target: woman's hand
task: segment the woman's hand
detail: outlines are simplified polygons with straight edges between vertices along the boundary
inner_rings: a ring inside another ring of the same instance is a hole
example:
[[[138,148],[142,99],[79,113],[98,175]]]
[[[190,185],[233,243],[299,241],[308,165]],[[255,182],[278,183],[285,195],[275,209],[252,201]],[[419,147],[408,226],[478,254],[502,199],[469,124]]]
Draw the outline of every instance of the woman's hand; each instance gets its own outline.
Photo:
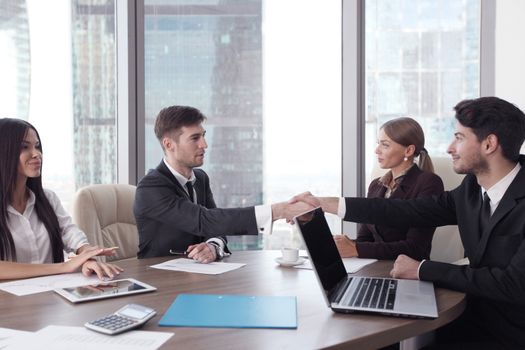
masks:
[[[73,257],[69,260],[63,263],[63,273],[69,273],[77,271],[81,268],[82,272],[86,277],[96,273],[99,279],[103,279],[105,275],[111,278],[123,271],[121,268],[115,265],[99,262],[95,260],[90,260],[97,255],[103,255],[105,249],[96,247],[84,246],[77,250],[81,253]]]
[[[82,266],[82,272],[85,276],[89,276],[96,272],[98,278],[102,280],[106,276],[112,279],[117,275],[124,270],[116,265],[101,262],[94,260],[87,260]]]
[[[341,257],[345,258],[354,257],[358,257],[358,253],[356,247],[355,242],[350,239],[345,235],[334,235],[334,240]]]
[[[96,255],[99,256],[111,256],[115,255],[115,250],[119,248],[120,247],[112,247],[108,248],[101,248],[102,250],[102,252]],[[99,248],[97,247],[93,247],[88,244],[86,244],[77,249],[76,254],[82,254],[86,249],[93,248]]]

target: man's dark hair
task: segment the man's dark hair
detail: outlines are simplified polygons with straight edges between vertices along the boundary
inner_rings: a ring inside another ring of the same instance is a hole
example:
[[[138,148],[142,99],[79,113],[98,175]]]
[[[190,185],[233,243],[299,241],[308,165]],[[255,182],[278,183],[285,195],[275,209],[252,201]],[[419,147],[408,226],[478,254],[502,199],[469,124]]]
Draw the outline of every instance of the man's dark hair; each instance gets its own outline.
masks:
[[[162,144],[162,138],[169,134],[177,131],[184,126],[190,126],[197,125],[203,122],[206,118],[198,109],[187,106],[171,106],[162,109],[157,115],[154,128],[155,135]],[[177,138],[179,135],[175,135]]]
[[[488,135],[493,134],[497,136],[498,141],[502,148],[503,156],[509,160],[514,162],[518,161],[520,149],[525,139],[525,114],[516,106],[502,99],[495,97],[483,97],[475,99],[464,100],[458,103],[454,108],[456,112],[456,118],[461,125],[472,129],[477,138],[480,142],[485,139]]]

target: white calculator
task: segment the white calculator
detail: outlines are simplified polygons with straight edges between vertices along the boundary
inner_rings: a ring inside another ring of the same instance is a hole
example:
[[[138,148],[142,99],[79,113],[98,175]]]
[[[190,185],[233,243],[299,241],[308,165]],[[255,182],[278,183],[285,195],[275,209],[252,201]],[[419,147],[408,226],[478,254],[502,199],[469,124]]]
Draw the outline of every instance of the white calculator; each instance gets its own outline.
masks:
[[[116,334],[139,327],[146,323],[150,319],[156,315],[156,311],[151,308],[136,304],[128,304],[114,313],[84,324],[85,327],[91,330],[110,335]]]

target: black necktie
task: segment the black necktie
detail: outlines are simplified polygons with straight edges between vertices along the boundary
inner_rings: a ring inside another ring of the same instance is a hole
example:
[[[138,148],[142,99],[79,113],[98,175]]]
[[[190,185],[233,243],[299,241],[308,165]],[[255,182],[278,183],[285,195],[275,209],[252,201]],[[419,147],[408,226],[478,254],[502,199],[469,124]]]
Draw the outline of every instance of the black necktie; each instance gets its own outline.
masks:
[[[194,203],[195,203],[194,198],[194,191],[192,183],[189,181],[186,182],[186,186],[189,196],[190,200]]]
[[[487,193],[488,192],[484,192],[483,197],[483,201],[480,214],[480,236],[488,226],[491,214],[490,201],[490,199]]]

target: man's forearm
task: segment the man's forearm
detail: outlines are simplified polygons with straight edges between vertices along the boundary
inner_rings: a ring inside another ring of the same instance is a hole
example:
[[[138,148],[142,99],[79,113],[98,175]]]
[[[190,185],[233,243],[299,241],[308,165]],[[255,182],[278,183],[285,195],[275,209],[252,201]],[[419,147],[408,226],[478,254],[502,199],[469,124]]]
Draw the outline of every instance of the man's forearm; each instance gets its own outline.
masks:
[[[337,215],[338,210],[339,198],[337,197],[317,197],[320,202],[323,211],[329,213]]]

